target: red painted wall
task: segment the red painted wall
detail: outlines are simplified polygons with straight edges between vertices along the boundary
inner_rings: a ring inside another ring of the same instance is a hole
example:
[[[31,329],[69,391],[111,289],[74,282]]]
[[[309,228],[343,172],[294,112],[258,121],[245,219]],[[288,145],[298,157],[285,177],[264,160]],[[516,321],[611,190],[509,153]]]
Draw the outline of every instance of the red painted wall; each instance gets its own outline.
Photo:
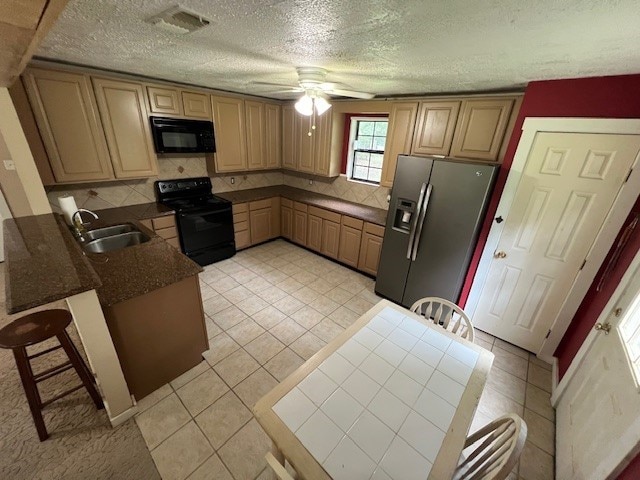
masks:
[[[640,478],[640,455],[637,455],[625,469],[618,477],[617,480],[636,480]]]

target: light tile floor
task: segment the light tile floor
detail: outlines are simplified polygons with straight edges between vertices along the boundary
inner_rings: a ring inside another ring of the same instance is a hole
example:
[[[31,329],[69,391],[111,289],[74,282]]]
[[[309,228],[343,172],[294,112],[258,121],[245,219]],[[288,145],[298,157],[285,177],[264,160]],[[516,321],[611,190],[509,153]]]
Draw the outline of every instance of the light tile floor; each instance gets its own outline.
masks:
[[[250,411],[255,402],[381,299],[373,291],[374,283],[372,279],[282,240],[278,240],[240,252],[231,259],[208,266],[200,277],[210,348],[202,363],[140,401],[136,421],[163,479],[262,480],[273,478],[263,459],[271,444]],[[505,413],[512,412],[524,417],[529,429],[528,439],[520,461],[510,478],[527,480],[552,479],[554,464],[555,415],[550,403],[551,377],[550,367],[525,351],[482,332],[477,331],[476,343],[493,351],[496,356],[490,376],[471,428],[472,431]]]

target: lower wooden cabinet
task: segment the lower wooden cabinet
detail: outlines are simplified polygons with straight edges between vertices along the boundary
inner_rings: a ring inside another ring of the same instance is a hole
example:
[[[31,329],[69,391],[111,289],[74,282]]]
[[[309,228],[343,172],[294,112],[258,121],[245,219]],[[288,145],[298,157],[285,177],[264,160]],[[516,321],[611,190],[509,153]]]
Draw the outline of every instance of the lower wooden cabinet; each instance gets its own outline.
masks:
[[[179,250],[181,250],[181,248],[176,225],[175,215],[163,215],[155,218],[140,220],[140,223],[161,237],[170,245]]]
[[[281,236],[287,239],[292,240],[293,234],[293,205],[291,200],[282,198],[281,201]]]
[[[296,243],[305,246],[307,245],[307,205],[299,202],[294,202],[293,221],[293,233],[292,240]]]
[[[239,250],[247,247],[251,245],[249,214],[249,208],[247,203],[243,203],[241,204],[234,204],[232,208],[233,208],[234,229],[236,249]]]
[[[322,238],[322,218],[308,213],[307,222],[307,247],[313,250],[320,252],[322,248],[323,239]]]
[[[346,216],[343,216],[340,234],[340,242],[338,259],[342,262],[355,268],[358,266],[361,242],[363,221]]]
[[[233,205],[234,228],[236,248],[238,250],[270,240],[281,235],[280,202],[280,196],[267,199]]]
[[[337,259],[339,254],[340,234],[340,224],[326,219],[323,222],[323,241],[321,251],[321,253],[329,257]]]
[[[360,247],[360,251],[358,263],[358,269],[364,272],[376,276],[378,268],[384,232],[384,228],[367,222],[365,224]]]
[[[250,236],[252,245],[264,242],[273,237],[271,228],[272,224],[272,211],[271,207],[254,210],[250,210]]]

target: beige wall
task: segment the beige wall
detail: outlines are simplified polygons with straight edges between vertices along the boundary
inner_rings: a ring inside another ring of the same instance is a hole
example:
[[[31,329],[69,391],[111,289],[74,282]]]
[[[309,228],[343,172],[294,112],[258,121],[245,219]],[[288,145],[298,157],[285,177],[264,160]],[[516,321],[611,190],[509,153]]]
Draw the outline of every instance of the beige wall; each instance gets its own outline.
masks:
[[[5,160],[13,160],[10,154],[1,132],[0,133],[0,185],[6,201],[11,211],[13,217],[18,217],[32,215],[33,213],[28,201],[26,194],[16,170],[6,170],[4,163]]]

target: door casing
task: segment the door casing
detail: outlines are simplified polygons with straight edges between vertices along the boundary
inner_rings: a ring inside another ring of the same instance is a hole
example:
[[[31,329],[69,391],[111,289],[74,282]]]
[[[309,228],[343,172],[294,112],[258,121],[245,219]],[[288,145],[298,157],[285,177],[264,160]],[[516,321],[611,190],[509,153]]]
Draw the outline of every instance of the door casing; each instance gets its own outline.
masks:
[[[551,332],[538,353],[538,357],[553,364],[553,355],[594,278],[640,192],[640,157],[635,159],[632,171],[627,181],[623,185],[588,254],[585,266],[578,274],[557,316],[551,324]],[[523,124],[522,133],[495,216],[507,217],[509,213],[536,135],[541,132],[617,134],[640,135],[640,119],[555,118],[537,117],[528,117]],[[497,223],[493,221],[464,310],[472,317],[478,304],[480,295],[489,273],[489,268],[506,222]]]

